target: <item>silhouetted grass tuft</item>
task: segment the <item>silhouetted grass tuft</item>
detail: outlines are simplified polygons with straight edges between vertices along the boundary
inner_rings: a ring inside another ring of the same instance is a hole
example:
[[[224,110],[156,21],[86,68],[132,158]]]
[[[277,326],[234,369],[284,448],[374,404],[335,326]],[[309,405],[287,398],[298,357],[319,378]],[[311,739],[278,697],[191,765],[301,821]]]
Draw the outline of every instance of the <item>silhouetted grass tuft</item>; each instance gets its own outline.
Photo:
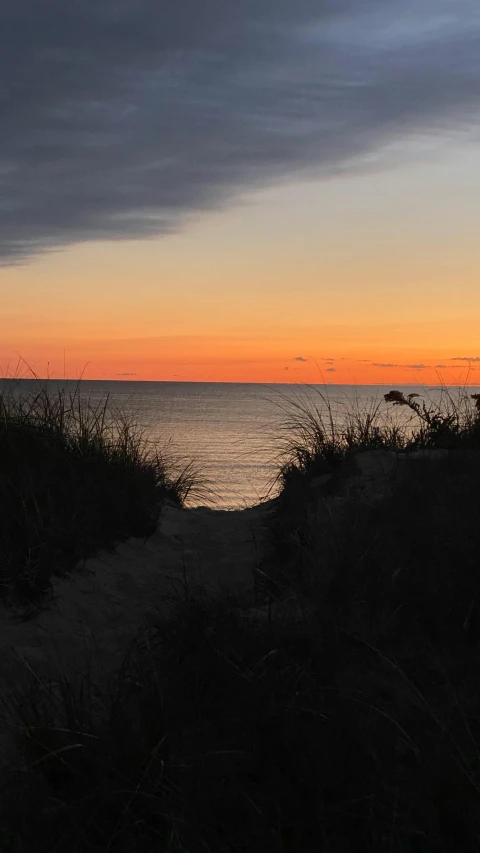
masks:
[[[426,402],[416,393],[405,395],[402,391],[394,390],[385,395],[385,402],[411,410],[416,420],[416,425],[408,444],[411,449],[429,449],[433,448],[450,449],[469,449],[480,448],[480,394],[470,394],[464,387],[454,398],[448,388],[442,387],[440,398]]]
[[[374,400],[362,406],[357,401],[336,409],[327,395],[319,391],[317,404],[310,398],[286,397],[282,408],[285,415],[282,432],[282,444],[279,469],[276,479],[279,494],[278,511],[271,526],[271,553],[267,562],[275,565],[276,580],[265,584],[270,591],[278,592],[278,580],[287,585],[303,571],[311,549],[311,509],[317,507],[320,496],[327,497],[351,470],[355,455],[363,451],[378,450],[392,451],[407,455],[411,451],[439,449],[452,450],[480,450],[480,413],[478,395],[470,395],[467,388],[460,389],[455,395],[444,387],[436,398],[421,399],[419,394],[404,395],[402,391],[392,391],[384,395],[384,401]]]
[[[349,403],[344,408],[335,407],[327,394],[317,390],[318,404],[310,398],[285,396],[281,408],[285,416],[282,426],[282,458],[277,479],[283,491],[300,476],[302,482],[338,469],[356,452],[381,449],[400,451],[433,448],[480,448],[480,394],[468,394],[468,388],[458,390],[455,397],[448,388],[443,387],[438,397],[423,399],[416,393],[406,395],[402,392],[394,390],[384,395],[383,402],[392,405],[386,409],[381,400],[374,400],[362,405],[357,400]],[[398,417],[394,411],[399,406],[405,411],[406,417]]]
[[[0,524],[0,595],[6,599],[17,599],[24,603],[36,601],[48,587],[52,576],[61,574],[102,547],[108,547],[129,536],[146,537],[154,532],[162,503],[166,498],[182,506],[189,494],[200,485],[199,478],[192,464],[176,471],[165,456],[151,448],[139,426],[121,414],[109,410],[108,399],[97,406],[82,398],[79,385],[72,395],[63,390],[51,391],[47,383],[39,385],[38,390],[25,396],[6,390],[0,393],[0,501],[2,508]]]

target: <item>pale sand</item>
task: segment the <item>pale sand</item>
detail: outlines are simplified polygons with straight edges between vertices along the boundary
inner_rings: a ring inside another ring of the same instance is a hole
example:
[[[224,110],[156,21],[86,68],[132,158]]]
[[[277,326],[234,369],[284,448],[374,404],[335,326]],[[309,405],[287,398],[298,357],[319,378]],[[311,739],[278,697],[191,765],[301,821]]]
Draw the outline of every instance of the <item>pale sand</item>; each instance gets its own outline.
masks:
[[[200,584],[212,596],[222,591],[244,597],[246,604],[253,602],[254,570],[258,562],[264,531],[263,523],[270,507],[266,505],[238,511],[220,511],[204,508],[181,510],[171,506],[164,507],[157,531],[147,540],[131,539],[117,546],[113,552],[102,551],[65,578],[54,581],[52,592],[41,611],[29,621],[19,621],[8,608],[0,606],[0,702],[34,673],[40,680],[48,678],[50,673],[88,673],[101,683],[119,667],[127,649],[146,623],[171,609],[175,598]],[[0,735],[0,752],[4,753],[10,739]]]

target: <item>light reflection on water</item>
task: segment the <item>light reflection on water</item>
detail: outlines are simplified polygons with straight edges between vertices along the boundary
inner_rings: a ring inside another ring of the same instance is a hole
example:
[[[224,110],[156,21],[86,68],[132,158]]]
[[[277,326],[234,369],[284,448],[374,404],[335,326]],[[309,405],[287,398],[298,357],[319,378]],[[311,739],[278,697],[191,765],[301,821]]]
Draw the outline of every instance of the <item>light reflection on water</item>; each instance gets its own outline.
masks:
[[[278,469],[282,428],[294,403],[318,407],[327,414],[327,408],[320,395],[327,395],[334,416],[341,420],[347,410],[356,405],[360,410],[376,401],[385,413],[388,407],[383,402],[383,396],[391,386],[312,386],[209,383],[116,381],[99,381],[83,380],[80,386],[82,395],[93,403],[103,401],[108,394],[112,408],[120,408],[146,428],[149,438],[163,446],[168,443],[170,450],[184,460],[194,459],[200,470],[210,482],[215,494],[213,501],[217,506],[230,509],[251,505],[266,497]],[[40,386],[34,379],[16,382],[15,389],[24,394]],[[53,393],[61,386],[73,391],[77,383],[73,381],[48,380]],[[418,386],[394,386],[407,393],[422,393]],[[395,417],[405,417],[404,410],[389,408]],[[434,398],[440,391],[429,389],[429,396]],[[472,387],[467,390],[473,394],[476,389]]]

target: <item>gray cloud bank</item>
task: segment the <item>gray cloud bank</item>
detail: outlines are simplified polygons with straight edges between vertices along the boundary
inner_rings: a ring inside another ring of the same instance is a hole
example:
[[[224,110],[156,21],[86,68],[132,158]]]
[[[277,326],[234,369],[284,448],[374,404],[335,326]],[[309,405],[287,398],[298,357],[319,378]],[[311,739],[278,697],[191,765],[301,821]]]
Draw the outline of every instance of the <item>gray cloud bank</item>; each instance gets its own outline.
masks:
[[[222,206],[249,188],[268,185],[281,178],[359,170],[390,141],[473,126],[480,106],[480,9],[474,0],[364,0],[198,0],[3,0],[0,15],[0,263],[18,263],[40,252],[81,241],[146,237],[178,229],[187,216]]]

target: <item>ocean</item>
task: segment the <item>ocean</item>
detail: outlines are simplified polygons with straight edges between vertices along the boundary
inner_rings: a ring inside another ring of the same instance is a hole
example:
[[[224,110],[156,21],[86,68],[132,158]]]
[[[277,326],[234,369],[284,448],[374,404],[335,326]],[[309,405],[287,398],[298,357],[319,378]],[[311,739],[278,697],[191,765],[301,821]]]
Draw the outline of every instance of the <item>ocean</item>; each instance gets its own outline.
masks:
[[[417,386],[388,386],[304,385],[120,381],[103,381],[81,380],[81,394],[95,404],[109,398],[109,406],[123,410],[145,428],[148,438],[185,461],[193,460],[213,490],[210,503],[219,508],[232,509],[249,506],[275,493],[275,481],[282,449],[282,428],[296,404],[314,406],[327,413],[324,397],[328,398],[332,410],[339,420],[352,405],[362,408],[379,403],[382,413],[388,409],[382,396],[394,387],[407,393],[426,393],[431,399],[439,393],[438,389],[423,389]],[[9,380],[5,383],[24,395],[39,387],[39,380]],[[77,384],[74,380],[48,380],[53,393],[61,386],[72,391]],[[393,410],[394,417],[400,417],[405,411],[397,408]],[[191,505],[208,502],[192,498]],[[479,389],[471,387],[467,390],[472,393]]]

